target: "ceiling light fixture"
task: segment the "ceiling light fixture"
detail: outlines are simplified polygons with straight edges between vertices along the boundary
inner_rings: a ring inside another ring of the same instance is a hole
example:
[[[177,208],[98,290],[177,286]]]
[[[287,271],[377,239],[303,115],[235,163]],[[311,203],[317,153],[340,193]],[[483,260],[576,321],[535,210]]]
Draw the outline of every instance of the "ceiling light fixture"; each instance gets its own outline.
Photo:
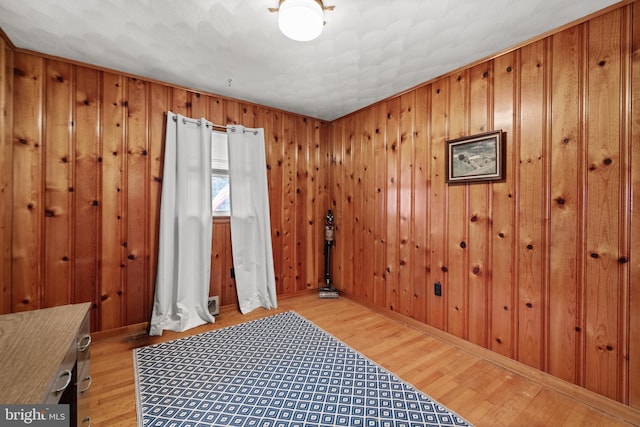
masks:
[[[298,41],[310,41],[316,38],[321,34],[324,24],[323,10],[333,10],[334,6],[325,7],[322,0],[281,0],[277,9],[270,8],[269,10],[273,12],[279,12],[279,17],[278,21],[281,32],[288,38]]]

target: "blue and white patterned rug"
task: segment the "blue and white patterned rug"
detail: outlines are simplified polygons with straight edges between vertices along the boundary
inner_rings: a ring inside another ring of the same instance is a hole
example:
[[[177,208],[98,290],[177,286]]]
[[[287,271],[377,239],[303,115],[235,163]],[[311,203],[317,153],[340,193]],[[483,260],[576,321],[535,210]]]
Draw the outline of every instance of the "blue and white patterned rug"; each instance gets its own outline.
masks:
[[[134,350],[134,365],[139,426],[154,427],[254,426],[260,427],[335,426],[398,427],[437,426],[470,426],[468,422],[296,313],[287,312],[233,326]]]

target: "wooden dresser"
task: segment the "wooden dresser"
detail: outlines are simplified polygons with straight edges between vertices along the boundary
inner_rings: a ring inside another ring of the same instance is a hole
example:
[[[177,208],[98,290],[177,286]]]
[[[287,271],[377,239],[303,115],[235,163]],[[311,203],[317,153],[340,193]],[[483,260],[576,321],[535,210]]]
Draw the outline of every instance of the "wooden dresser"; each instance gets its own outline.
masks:
[[[30,311],[0,315],[0,404],[46,404],[65,403],[70,405],[71,426],[90,427],[88,394],[91,383],[89,371],[90,349],[91,340],[89,322],[90,303],[82,303]]]

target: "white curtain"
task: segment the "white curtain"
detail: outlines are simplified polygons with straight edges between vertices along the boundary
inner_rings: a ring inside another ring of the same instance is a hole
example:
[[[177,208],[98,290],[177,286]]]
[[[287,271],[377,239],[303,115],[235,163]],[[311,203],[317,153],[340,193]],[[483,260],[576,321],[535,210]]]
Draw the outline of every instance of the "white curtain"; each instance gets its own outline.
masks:
[[[214,319],[208,310],[208,300],[210,276],[212,221],[211,210],[211,134],[210,123],[204,119],[196,120],[168,112],[167,119],[160,216],[160,232],[155,297],[149,335],[162,335],[163,330],[182,331],[207,323],[213,323]]]
[[[259,307],[269,309],[277,307],[276,288],[273,261],[267,179],[266,172],[266,159],[263,129],[245,129],[242,125],[227,126],[229,154],[229,174],[231,201],[231,215],[230,219],[233,263],[240,311],[245,314]]]

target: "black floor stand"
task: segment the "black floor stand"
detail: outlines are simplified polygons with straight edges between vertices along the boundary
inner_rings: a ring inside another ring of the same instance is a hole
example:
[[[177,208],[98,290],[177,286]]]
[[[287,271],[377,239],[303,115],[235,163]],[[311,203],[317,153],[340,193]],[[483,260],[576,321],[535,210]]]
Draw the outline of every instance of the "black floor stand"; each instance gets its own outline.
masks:
[[[325,286],[319,289],[319,298],[324,299],[334,299],[339,297],[339,291],[333,287],[330,274],[331,268],[331,248],[333,245],[333,216],[330,209],[326,217],[325,230],[325,243],[324,247],[325,263]]]

